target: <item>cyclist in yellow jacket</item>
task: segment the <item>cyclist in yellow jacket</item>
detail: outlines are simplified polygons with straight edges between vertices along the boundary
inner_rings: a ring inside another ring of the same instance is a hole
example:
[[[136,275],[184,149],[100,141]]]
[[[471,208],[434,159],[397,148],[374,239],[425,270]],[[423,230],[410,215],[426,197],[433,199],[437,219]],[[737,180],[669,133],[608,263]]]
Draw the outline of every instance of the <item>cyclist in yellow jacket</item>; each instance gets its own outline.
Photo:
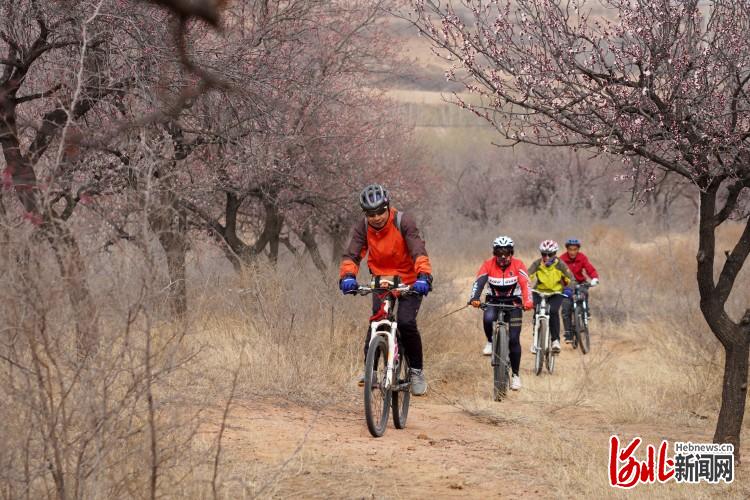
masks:
[[[556,255],[560,247],[554,240],[544,240],[539,247],[541,258],[534,261],[529,268],[528,273],[530,282],[535,283],[534,289],[544,293],[559,293],[548,298],[550,318],[549,323],[552,342],[552,352],[560,353],[560,320],[559,311],[564,298],[573,296],[572,288],[575,284],[575,278],[567,265]],[[541,300],[535,293],[534,298],[535,306]],[[536,347],[532,345],[532,353]]]

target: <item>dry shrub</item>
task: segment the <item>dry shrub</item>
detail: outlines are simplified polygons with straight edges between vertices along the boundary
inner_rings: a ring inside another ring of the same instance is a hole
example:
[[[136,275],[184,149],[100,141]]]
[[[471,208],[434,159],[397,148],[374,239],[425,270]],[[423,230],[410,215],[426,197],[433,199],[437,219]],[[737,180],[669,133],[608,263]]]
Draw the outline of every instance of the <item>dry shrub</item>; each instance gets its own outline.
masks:
[[[2,343],[0,347],[0,389],[4,403],[0,412],[2,442],[0,484],[9,497],[104,498],[170,496],[192,484],[193,489],[211,461],[212,454],[194,447],[204,399],[189,390],[197,377],[206,378],[194,367],[200,355],[200,346],[185,341],[189,335],[184,323],[161,321],[165,317],[158,281],[147,279],[148,258],[130,261],[130,278],[143,278],[139,287],[129,290],[134,300],[124,300],[124,294],[107,293],[104,286],[96,297],[98,317],[92,319],[98,333],[95,345],[83,346],[79,341],[69,281],[60,274],[57,263],[44,242],[7,237],[0,248],[0,316],[4,317]],[[109,275],[111,291],[117,290],[118,276]],[[226,395],[220,392],[213,394],[217,402]]]

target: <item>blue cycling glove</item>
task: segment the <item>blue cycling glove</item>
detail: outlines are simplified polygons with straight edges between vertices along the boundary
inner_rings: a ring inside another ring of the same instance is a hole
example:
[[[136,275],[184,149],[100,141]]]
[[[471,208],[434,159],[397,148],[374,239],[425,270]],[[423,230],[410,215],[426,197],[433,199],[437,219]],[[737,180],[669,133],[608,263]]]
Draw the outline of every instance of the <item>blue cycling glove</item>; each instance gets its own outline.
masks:
[[[427,296],[431,288],[431,277],[427,274],[420,273],[416,282],[411,286],[419,295]]]
[[[568,298],[571,298],[573,295],[573,291],[571,288],[567,287],[566,286],[563,290],[563,295]]]
[[[340,280],[339,285],[341,291],[345,294],[349,293],[357,289],[358,285],[357,281],[355,276],[350,275],[346,275],[343,279]]]

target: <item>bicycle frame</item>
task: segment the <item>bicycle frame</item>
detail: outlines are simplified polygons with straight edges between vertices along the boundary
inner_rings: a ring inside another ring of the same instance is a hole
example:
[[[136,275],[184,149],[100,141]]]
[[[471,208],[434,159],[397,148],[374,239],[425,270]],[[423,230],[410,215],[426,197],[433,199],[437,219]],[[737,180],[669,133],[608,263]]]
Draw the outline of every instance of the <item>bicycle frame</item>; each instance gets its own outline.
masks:
[[[533,293],[540,296],[540,301],[536,307],[536,318],[534,323],[533,336],[533,345],[539,347],[537,346],[538,336],[538,332],[542,319],[546,320],[548,326],[549,324],[548,298],[554,295],[558,295],[558,293],[545,293],[534,290]],[[546,338],[545,346],[541,346],[545,353],[550,349],[551,341],[551,336],[548,331]]]
[[[363,286],[359,286],[355,293],[358,295],[367,295],[373,293],[382,293],[382,313],[386,318],[370,321],[370,342],[369,347],[371,347],[378,336],[386,337],[388,348],[386,367],[386,378],[384,382],[385,387],[383,389],[388,390],[393,386],[394,369],[399,357],[397,335],[397,323],[393,314],[393,309],[396,298],[403,294],[414,293],[409,286],[402,285],[394,288],[374,288]]]
[[[583,311],[584,313],[583,318],[586,326],[588,326],[588,312],[587,293],[583,293],[589,291],[590,285],[588,284],[580,284],[576,286],[573,298],[573,318],[576,312],[579,307],[583,307]]]
[[[499,324],[505,325],[509,332],[510,322],[505,321],[504,316],[502,312],[506,311],[510,311],[521,308],[519,306],[506,304],[494,304],[485,302],[480,305],[481,310],[485,310],[490,307],[499,309],[500,313],[494,323]],[[491,357],[491,365],[494,366],[497,364],[496,356],[494,354],[494,348],[493,350],[493,354]],[[493,332],[496,330],[493,326]],[[495,341],[493,333],[493,342]]]
[[[518,305],[488,303],[486,302],[479,305],[483,311],[491,308],[495,308],[499,311],[497,316],[493,323],[492,348],[491,364],[493,371],[494,401],[501,401],[505,396],[510,383],[511,376],[510,355],[509,357],[510,345],[510,322],[505,320],[505,316],[504,312],[519,309]]]

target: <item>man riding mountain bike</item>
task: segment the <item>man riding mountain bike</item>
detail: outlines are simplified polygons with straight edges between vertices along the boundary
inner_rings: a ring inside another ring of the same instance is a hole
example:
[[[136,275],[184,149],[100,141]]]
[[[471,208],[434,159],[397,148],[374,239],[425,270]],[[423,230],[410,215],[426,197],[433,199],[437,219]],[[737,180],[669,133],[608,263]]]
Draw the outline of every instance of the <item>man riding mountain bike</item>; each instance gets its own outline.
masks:
[[[481,305],[480,297],[485,285],[489,283],[489,292],[486,297],[487,303],[515,305],[519,308],[509,311],[502,311],[494,307],[489,307],[484,311],[483,322],[484,331],[487,341],[482,353],[488,356],[492,354],[492,346],[493,324],[498,318],[498,314],[505,314],[505,319],[509,324],[509,354],[512,372],[511,389],[518,390],[522,387],[519,373],[521,354],[520,336],[522,321],[522,309],[529,310],[533,308],[527,271],[522,261],[514,257],[514,242],[509,236],[500,236],[493,241],[493,257],[483,262],[477,274],[469,304],[477,308]]]
[[[570,269],[577,283],[584,283],[588,282],[592,287],[597,286],[599,282],[599,277],[596,269],[590,262],[586,255],[580,252],[581,242],[578,238],[570,238],[565,242],[566,252],[559,257]],[[572,342],[573,336],[573,323],[572,319],[573,307],[573,302],[572,298],[566,297],[563,302],[562,307],[562,315],[566,342]],[[584,288],[580,291],[585,296],[590,308],[590,302],[588,290]]]
[[[560,322],[559,311],[564,297],[572,297],[573,291],[571,287],[575,285],[574,277],[567,265],[556,256],[560,246],[554,240],[544,240],[539,247],[541,258],[534,261],[529,268],[529,281],[536,281],[534,289],[544,293],[557,293],[563,295],[554,295],[548,298],[549,308],[549,324],[552,343],[551,348],[553,353],[559,353],[561,349],[560,342]],[[534,300],[535,305],[540,302],[540,298],[535,295]],[[532,352],[535,352],[535,346],[532,345]]]
[[[340,267],[340,288],[343,293],[350,293],[358,288],[357,277],[361,260],[367,255],[367,266],[372,276],[397,276],[403,284],[410,285],[418,294],[398,297],[397,325],[410,368],[411,393],[417,396],[425,394],[427,387],[424,375],[422,345],[416,319],[422,299],[432,288],[432,267],[426,251],[425,244],[412,217],[391,207],[387,192],[381,184],[368,185],[361,193],[359,201],[365,216],[362,221],[354,226],[350,242],[344,253]],[[373,315],[380,310],[381,300],[373,293]],[[370,332],[369,327],[365,344],[365,359],[370,341]],[[364,378],[360,378],[359,384],[364,385]]]

